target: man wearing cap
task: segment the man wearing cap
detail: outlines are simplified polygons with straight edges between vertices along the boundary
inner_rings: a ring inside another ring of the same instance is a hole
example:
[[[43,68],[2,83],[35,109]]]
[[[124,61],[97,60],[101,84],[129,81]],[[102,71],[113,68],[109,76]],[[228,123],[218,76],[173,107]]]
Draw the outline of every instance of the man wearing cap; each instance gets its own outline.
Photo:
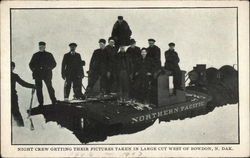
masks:
[[[117,63],[117,51],[115,47],[115,41],[111,36],[108,41],[109,41],[109,44],[105,47],[104,52],[104,56],[105,56],[104,60],[105,64],[105,73],[106,71],[105,80],[105,93],[117,92],[118,88],[118,80]]]
[[[84,99],[84,96],[82,92],[82,80],[84,76],[83,65],[84,67],[85,63],[81,58],[81,55],[74,50],[76,50],[77,44],[75,43],[71,43],[69,44],[70,50],[70,52],[66,53],[63,58],[61,72],[62,77],[65,81],[64,90],[64,99],[67,101],[69,97],[71,86],[73,82],[74,99]]]
[[[129,96],[130,85],[130,81],[129,79],[132,74],[132,64],[130,59],[126,51],[125,50],[125,46],[120,45],[120,50],[117,56],[117,64],[119,84],[119,95],[122,102],[127,100]]]
[[[146,48],[142,48],[141,51],[141,55],[139,59],[138,57],[134,70],[135,77],[135,81],[132,86],[133,88],[131,92],[132,98],[138,99],[139,101],[146,102],[148,103],[150,99],[150,95],[152,86],[153,72],[153,61],[151,58],[147,58],[146,56],[147,54],[147,50]]]
[[[130,46],[127,50],[126,52],[132,63],[132,69],[133,69],[136,63],[136,61],[139,60],[137,59],[141,57],[141,53],[140,48],[136,46],[136,41],[133,39],[131,39],[130,42]]]
[[[155,45],[155,42],[157,42],[153,39],[148,39],[149,47],[147,49],[147,53],[148,51],[146,58],[151,58],[153,60],[154,64],[153,68],[154,72],[155,72],[161,68],[161,51],[159,47]]]
[[[100,39],[99,42],[99,47],[101,48],[94,50],[94,51],[90,61],[88,76],[88,82],[87,91],[91,91],[91,90],[94,86],[97,80],[100,78],[100,84],[101,82],[100,89],[102,92],[103,88],[103,77],[105,73],[105,69],[104,58],[105,58],[104,54],[104,50],[106,42],[106,40],[104,39]]]
[[[173,80],[174,87],[174,90],[178,89],[182,90],[181,85],[181,72],[180,68],[178,64],[180,60],[176,51],[175,50],[175,43],[171,43],[173,42],[169,43],[169,48],[165,53],[165,69],[170,70],[168,71],[172,71],[173,75],[174,82]]]
[[[120,46],[120,45],[127,46],[130,44],[130,36],[132,35],[132,31],[131,31],[129,26],[127,22],[123,19],[123,16],[118,16],[118,19],[114,25],[112,31],[111,35],[114,39],[116,43],[116,46],[117,52],[118,50]]]
[[[44,82],[47,87],[50,98],[52,102],[52,104],[55,104],[56,102],[55,92],[53,87],[52,84],[52,71],[56,66],[56,62],[53,56],[50,52],[45,51],[46,45],[46,43],[44,42],[39,42],[39,51],[33,55],[29,65],[30,68],[33,73],[33,77],[35,80],[35,84],[37,91],[37,96],[39,104],[39,106],[43,106],[44,101],[43,98],[42,85],[42,81],[44,81]]]

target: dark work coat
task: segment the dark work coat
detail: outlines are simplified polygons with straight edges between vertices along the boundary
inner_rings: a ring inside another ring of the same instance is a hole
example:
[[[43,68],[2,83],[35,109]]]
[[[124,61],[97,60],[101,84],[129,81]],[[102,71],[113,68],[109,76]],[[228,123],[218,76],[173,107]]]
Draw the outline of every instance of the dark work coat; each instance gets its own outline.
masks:
[[[119,52],[117,56],[117,68],[118,72],[123,71],[121,70],[126,70],[129,75],[132,73],[132,64],[130,59],[127,53],[125,52]]]
[[[142,57],[137,60],[137,63],[135,67],[135,74],[138,73],[134,78],[134,81],[132,87],[131,95],[132,97],[141,101],[149,100],[150,96],[150,91],[151,93],[150,87],[152,80],[153,70],[153,61],[151,58],[147,58],[143,59]],[[147,73],[151,73],[152,75],[147,75]]]
[[[30,60],[29,66],[33,73],[33,78],[36,79],[46,79],[51,80],[52,78],[52,68],[53,70],[56,66],[56,62],[52,54],[48,52],[40,52],[40,51],[36,53],[32,56],[31,62]]]
[[[11,93],[12,95],[16,95],[17,91],[16,93],[16,83],[18,83],[22,86],[28,88],[35,88],[33,84],[28,83],[20,78],[18,74],[11,72]]]
[[[167,50],[165,53],[165,69],[172,71],[175,70],[180,70],[180,68],[178,64],[180,60],[178,56],[177,52],[174,51],[176,50]]]
[[[153,71],[154,60],[150,58],[146,58],[146,56],[144,59],[141,57],[137,59],[136,64],[134,68],[134,73],[136,73],[137,71],[138,75],[146,75],[147,72],[148,74],[148,72],[152,74],[153,74],[154,70]]]
[[[116,43],[120,45],[124,45],[128,46],[130,43],[130,36],[132,35],[132,31],[131,31],[129,26],[127,22],[124,19],[122,23],[119,23],[118,21],[114,24],[111,36],[115,39]]]
[[[141,51],[139,47],[135,46],[134,48],[130,47],[128,48],[126,52],[132,63],[132,70],[135,66],[137,61],[141,56]]]
[[[116,48],[109,45],[107,45],[104,50],[104,54],[105,58],[104,57],[104,62],[106,66],[105,67],[106,70],[104,71],[109,72],[111,72],[116,73],[117,71],[117,53]]]
[[[150,58],[152,59],[154,64],[153,67],[154,71],[156,71],[161,68],[161,51],[159,47],[155,45],[151,47],[149,46],[147,49],[147,53],[146,58]]]
[[[82,78],[83,78],[84,74],[83,69],[83,62],[79,53],[72,54],[71,52],[65,54],[62,63],[62,67],[61,71],[62,77],[65,77],[69,79]]]
[[[103,73],[105,71],[106,67],[104,61],[105,63],[104,59],[105,57],[104,52],[104,48],[103,50],[101,49],[96,49],[95,51],[94,49],[93,55],[92,55],[89,67],[89,72],[92,73]]]

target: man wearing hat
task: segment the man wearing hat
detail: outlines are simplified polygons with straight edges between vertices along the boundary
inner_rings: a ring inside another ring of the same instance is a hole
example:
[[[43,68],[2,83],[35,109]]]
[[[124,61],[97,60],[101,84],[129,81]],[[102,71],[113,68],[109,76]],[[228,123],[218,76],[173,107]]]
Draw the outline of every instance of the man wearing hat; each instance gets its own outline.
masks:
[[[109,44],[105,47],[104,52],[104,56],[105,56],[104,60],[105,66],[105,74],[106,72],[105,79],[105,93],[109,94],[109,93],[113,92],[117,92],[118,88],[118,80],[117,63],[117,51],[115,47],[115,41],[111,36],[108,41],[109,41]]]
[[[147,52],[148,52],[146,57],[149,58],[151,58],[154,63],[153,69],[154,71],[155,72],[161,68],[161,51],[159,47],[155,45],[156,40],[155,42],[155,40],[151,38],[152,39],[148,39],[149,47],[147,48]]]
[[[132,89],[131,94],[133,99],[134,98],[142,102],[149,103],[151,95],[152,84],[153,74],[153,62],[151,58],[147,58],[147,50],[146,48],[142,48],[140,58],[138,58],[136,64],[134,68],[134,72],[135,76],[134,82],[132,85]]]
[[[77,44],[75,43],[71,43],[69,44],[70,50],[70,52],[66,53],[63,58],[61,72],[62,77],[65,81],[64,90],[64,99],[67,100],[68,100],[72,83],[73,83],[74,98],[77,99],[84,99],[84,96],[82,92],[82,80],[84,76],[83,65],[84,67],[85,63],[81,58],[81,55],[75,51],[77,46]]]
[[[104,58],[105,58],[104,54],[104,50],[106,42],[106,40],[104,39],[100,39],[99,42],[99,47],[101,48],[94,50],[94,51],[90,61],[89,69],[88,74],[88,80],[87,93],[92,90],[92,89],[99,78],[100,78],[100,84],[101,82],[100,88],[101,92],[103,88],[103,77],[105,73],[105,65]]]
[[[119,95],[122,102],[126,101],[128,99],[129,95],[130,85],[130,81],[129,79],[132,74],[132,64],[130,59],[126,51],[125,50],[125,46],[122,46],[121,44],[120,51],[118,52],[117,59],[117,69],[118,75]]]
[[[131,39],[130,42],[130,47],[128,47],[127,52],[126,50],[128,57],[131,59],[132,65],[133,68],[134,66],[136,63],[134,63],[138,60],[137,59],[141,57],[141,53],[140,48],[136,46],[136,41],[133,39]]]
[[[50,52],[45,51],[46,45],[46,43],[44,42],[39,42],[39,51],[33,55],[29,64],[29,66],[31,70],[33,73],[33,77],[35,80],[35,84],[37,91],[37,96],[39,104],[39,106],[43,106],[44,101],[43,99],[42,84],[42,80],[46,84],[50,98],[52,102],[52,104],[55,104],[56,102],[55,92],[53,87],[52,84],[52,71],[56,66],[56,62],[53,56]]]
[[[171,71],[172,71],[173,75],[174,92],[175,92],[177,88],[178,89],[182,90],[181,85],[181,72],[180,68],[178,64],[180,60],[176,51],[175,50],[175,43],[171,42],[170,44],[169,42],[169,48],[165,53],[165,69]]]
[[[118,50],[120,46],[120,45],[127,46],[130,44],[130,36],[132,35],[132,31],[131,31],[129,26],[127,22],[123,19],[123,16],[118,16],[118,19],[114,25],[112,31],[111,35],[114,39],[116,43],[116,46],[117,52]]]

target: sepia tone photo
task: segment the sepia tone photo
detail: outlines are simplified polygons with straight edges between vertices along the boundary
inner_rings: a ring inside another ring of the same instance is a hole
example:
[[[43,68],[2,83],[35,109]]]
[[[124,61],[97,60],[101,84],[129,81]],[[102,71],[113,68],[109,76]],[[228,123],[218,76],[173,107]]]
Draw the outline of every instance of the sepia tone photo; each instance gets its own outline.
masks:
[[[12,136],[14,144],[46,143],[50,144],[107,143],[125,144],[130,143],[238,143],[238,82],[237,59],[237,8],[156,8],[90,9],[11,9],[12,49],[12,74],[12,92],[16,90],[15,84],[18,83],[25,87],[17,87],[19,97],[17,101],[17,93],[12,94],[12,114],[17,126],[24,126],[24,128],[13,128]],[[29,120],[25,126],[20,113],[29,117],[33,122],[34,130],[49,132],[45,134],[39,132],[30,139],[23,136],[33,132],[28,130]],[[56,132],[50,128],[58,130],[57,135],[62,133],[63,138],[49,140],[40,139]],[[194,123],[199,129],[195,130],[197,135],[179,140],[180,136],[184,137],[192,133]],[[197,123],[207,125],[201,128]],[[25,83],[22,79],[27,80],[30,84]]]
[[[141,152],[153,150],[164,150],[158,145],[200,145],[204,148],[194,147],[189,150],[204,150],[213,151],[218,149],[214,145],[228,145],[219,150],[227,151],[234,150],[231,146],[240,145],[241,132],[240,127],[241,116],[240,109],[242,103],[239,92],[240,82],[239,72],[245,68],[240,67],[239,34],[239,11],[237,6],[206,6],[172,7],[168,6],[156,7],[145,6],[101,7],[9,7],[9,49],[9,75],[10,93],[9,117],[10,123],[10,145],[18,147],[18,151],[38,150],[53,151],[76,151],[71,145],[86,145],[86,151],[88,146],[104,146],[105,150],[111,145],[110,151],[117,150],[136,150],[136,148],[124,148],[128,145],[134,146],[153,145],[149,148],[140,148]],[[48,145],[52,148],[31,146],[33,145]],[[61,149],[56,149],[56,145],[64,145]],[[173,148],[173,150],[186,150],[183,148]],[[25,145],[34,149],[21,148]],[[204,147],[209,144],[213,147]]]

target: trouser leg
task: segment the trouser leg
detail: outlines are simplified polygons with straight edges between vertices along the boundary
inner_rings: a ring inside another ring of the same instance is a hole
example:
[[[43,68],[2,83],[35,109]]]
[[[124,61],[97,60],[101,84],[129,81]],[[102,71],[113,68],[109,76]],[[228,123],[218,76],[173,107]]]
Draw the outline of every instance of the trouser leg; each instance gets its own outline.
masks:
[[[24,126],[24,124],[23,119],[19,110],[18,101],[18,100],[17,96],[12,96],[11,101],[11,109],[12,115],[18,126]]]
[[[181,77],[181,71],[179,70],[174,70],[173,73],[173,79],[174,89],[182,89],[181,86],[181,79],[182,75]]]
[[[100,76],[100,91],[103,92],[105,91],[105,76],[106,75],[102,74]]]
[[[122,72],[123,74],[122,70],[120,73],[119,71],[119,85],[118,83],[119,90],[119,95],[122,99],[123,97],[123,87],[124,89],[123,84],[123,76]]]
[[[44,80],[44,81],[47,87],[50,98],[52,102],[53,105],[56,101],[55,92],[53,87],[52,84],[51,80],[47,79]]]
[[[73,89],[75,96],[75,97],[80,99],[81,97],[81,100],[83,96],[82,89],[82,78],[75,78],[77,79],[73,79]]]
[[[99,77],[99,73],[97,72],[93,72],[89,74],[88,83],[88,87],[87,85],[88,88],[87,89],[91,88],[89,89],[92,89],[93,88]]]
[[[112,80],[112,76],[109,77],[109,79],[106,75],[105,77],[105,93],[109,94],[110,93],[111,93]]]
[[[72,80],[68,79],[65,80],[64,89],[64,98],[69,98],[70,90],[71,90]]]
[[[127,71],[123,71],[120,75],[121,80],[120,78],[121,83],[120,83],[122,91],[123,98],[128,99],[129,89],[129,79]]]
[[[111,83],[111,91],[116,93],[117,91],[118,93],[119,87],[119,76],[118,72],[114,72],[110,75],[112,76],[110,83],[111,81],[110,85]]]
[[[36,92],[39,104],[42,105],[43,105],[43,99],[42,84],[42,80],[40,79],[35,79]]]

